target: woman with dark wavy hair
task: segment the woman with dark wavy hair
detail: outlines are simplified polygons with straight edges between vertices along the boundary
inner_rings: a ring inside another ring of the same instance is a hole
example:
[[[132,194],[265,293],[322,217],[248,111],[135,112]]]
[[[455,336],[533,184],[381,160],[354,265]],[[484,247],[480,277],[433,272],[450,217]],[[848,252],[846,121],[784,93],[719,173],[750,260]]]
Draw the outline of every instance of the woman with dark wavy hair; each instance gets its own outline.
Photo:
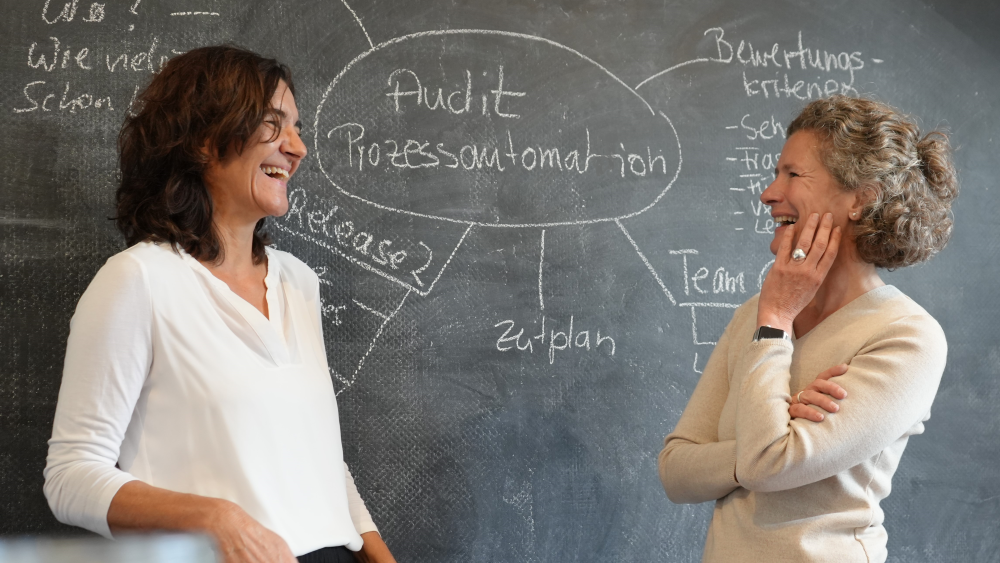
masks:
[[[287,183],[305,156],[290,70],[280,63],[234,47],[206,47],[171,59],[139,97],[119,136],[121,182],[117,194],[117,224],[130,248],[108,259],[81,298],[73,317],[45,475],[45,493],[56,518],[109,537],[120,532],[147,530],[199,531],[212,535],[227,563],[355,561],[393,562],[343,461],[338,414],[322,336],[318,278],[309,267],[289,254],[270,248],[262,229],[266,217],[283,215],[288,209]]]
[[[812,101],[790,125],[772,184],[760,195],[778,225],[769,248],[776,257],[759,294],[740,307],[722,335],[685,410],[659,457],[659,475],[670,500],[680,503],[716,502],[703,556],[705,562],[884,562],[887,537],[879,502],[889,494],[891,480],[910,436],[922,433],[945,366],[947,346],[941,327],[924,309],[879,277],[878,268],[899,268],[927,260],[944,247],[952,231],[950,205],[959,190],[946,136],[936,131],[922,137],[913,122],[889,106],[868,100],[838,96]]]

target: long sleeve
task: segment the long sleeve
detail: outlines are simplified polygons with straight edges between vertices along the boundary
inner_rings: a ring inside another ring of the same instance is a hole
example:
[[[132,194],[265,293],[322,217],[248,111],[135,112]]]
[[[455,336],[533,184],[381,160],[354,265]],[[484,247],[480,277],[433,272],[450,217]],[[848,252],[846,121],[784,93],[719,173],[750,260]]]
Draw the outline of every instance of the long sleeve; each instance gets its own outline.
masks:
[[[737,367],[735,379],[742,381],[736,413],[736,471],[739,482],[745,488],[759,492],[779,491],[802,486],[832,476],[871,458],[902,437],[927,418],[944,368],[947,345],[941,328],[929,316],[907,316],[888,324],[870,339],[850,362],[848,372],[835,381],[849,393],[838,412],[829,414],[819,423],[790,418],[788,413],[789,371],[792,358],[792,344],[778,340],[763,341],[751,344]]]
[[[122,485],[135,478],[116,468],[122,442],[150,367],[152,358],[150,298],[142,267],[136,260],[121,254],[102,267],[80,300],[72,320],[62,379],[44,475],[44,493],[55,516],[61,522],[82,527],[110,538],[107,514],[112,499]]]
[[[373,531],[379,532],[365,504],[358,491],[353,478],[345,462],[344,466],[347,494],[350,516],[358,535]]]
[[[730,391],[727,364],[729,337],[727,329],[718,342],[688,403],[674,431],[665,438],[665,445],[658,458],[659,476],[669,499],[676,503],[697,503],[716,500],[728,494],[739,486],[734,477],[736,458],[736,440],[719,441],[718,432],[720,416]]]

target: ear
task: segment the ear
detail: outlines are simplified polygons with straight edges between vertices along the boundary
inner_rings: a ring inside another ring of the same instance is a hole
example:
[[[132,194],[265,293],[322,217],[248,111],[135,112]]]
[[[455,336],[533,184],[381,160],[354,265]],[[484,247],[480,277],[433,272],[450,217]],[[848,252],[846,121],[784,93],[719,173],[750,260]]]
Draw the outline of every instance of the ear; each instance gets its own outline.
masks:
[[[868,186],[864,186],[854,192],[854,196],[852,204],[848,209],[849,217],[851,221],[859,221],[863,216],[863,210],[868,205],[876,198],[876,193],[875,188]]]

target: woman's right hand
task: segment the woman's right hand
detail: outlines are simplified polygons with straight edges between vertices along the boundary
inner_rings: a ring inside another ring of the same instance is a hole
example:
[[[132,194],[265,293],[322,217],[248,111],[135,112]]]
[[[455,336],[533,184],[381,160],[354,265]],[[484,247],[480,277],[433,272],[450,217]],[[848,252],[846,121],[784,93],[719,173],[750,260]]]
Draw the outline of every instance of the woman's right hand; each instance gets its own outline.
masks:
[[[843,375],[848,369],[847,364],[839,364],[828,369],[818,375],[816,379],[801,391],[791,397],[789,412],[792,419],[797,418],[803,418],[816,422],[820,422],[826,418],[824,414],[808,406],[812,404],[829,413],[836,413],[839,409],[839,405],[831,399],[833,398],[842,400],[847,397],[847,392],[839,385],[830,381],[831,378]]]
[[[258,522],[236,504],[223,501],[223,503],[208,522],[208,533],[215,538],[220,553],[223,557],[225,563],[298,563],[284,539]]]

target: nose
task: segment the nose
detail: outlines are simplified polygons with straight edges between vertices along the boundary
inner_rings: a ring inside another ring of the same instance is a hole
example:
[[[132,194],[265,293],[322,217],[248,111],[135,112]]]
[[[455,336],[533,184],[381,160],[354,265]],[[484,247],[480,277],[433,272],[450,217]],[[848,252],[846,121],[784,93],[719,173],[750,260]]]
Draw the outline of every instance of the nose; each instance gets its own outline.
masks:
[[[760,196],[760,201],[766,205],[771,206],[781,201],[782,194],[780,189],[778,176],[776,176],[774,180],[769,184],[767,188],[763,190]]]
[[[295,127],[291,126],[286,128],[286,133],[282,141],[281,150],[285,155],[298,161],[305,157],[307,153],[307,148]]]

